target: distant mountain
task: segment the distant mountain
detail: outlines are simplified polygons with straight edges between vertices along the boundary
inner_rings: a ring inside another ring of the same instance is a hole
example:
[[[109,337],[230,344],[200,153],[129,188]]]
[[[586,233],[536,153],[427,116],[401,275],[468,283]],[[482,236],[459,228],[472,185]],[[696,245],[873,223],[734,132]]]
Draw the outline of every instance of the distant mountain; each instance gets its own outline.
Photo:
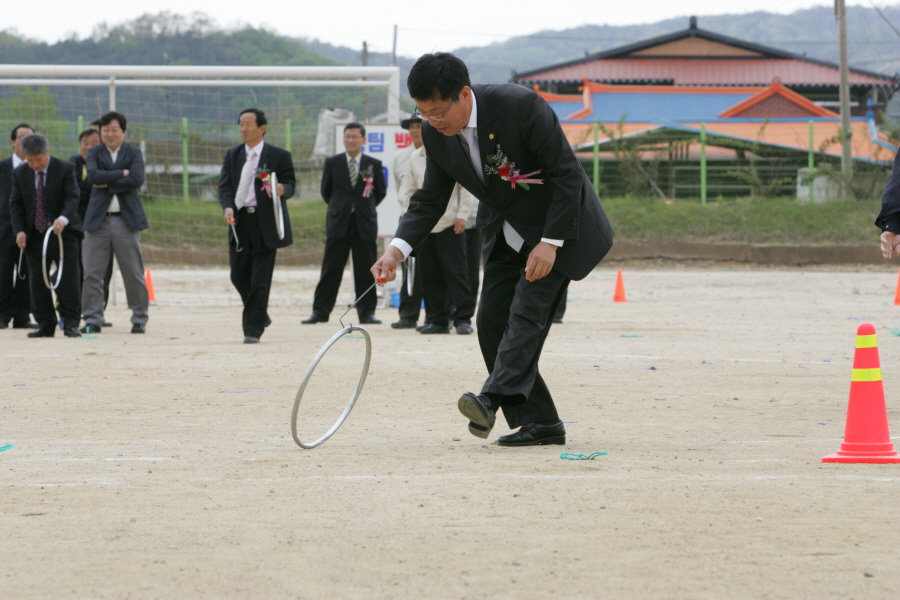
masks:
[[[86,64],[273,65],[362,65],[362,49],[334,45],[315,39],[294,39],[251,27],[230,31],[221,30],[210,17],[198,13],[189,18],[163,11],[111,27],[105,24],[98,25],[90,38],[66,40],[53,44],[28,40],[9,31],[0,31],[0,63]],[[508,82],[515,71],[527,71],[685,29],[690,25],[686,16],[649,24],[626,26],[590,25],[558,31],[547,30],[484,46],[449,49],[467,62],[474,83]],[[831,7],[813,7],[785,15],[766,12],[700,17],[697,23],[701,29],[834,63],[838,61],[837,26]],[[850,66],[890,75],[900,71],[900,3],[880,10],[862,6],[847,7]],[[408,73],[416,57],[398,57],[403,91]],[[391,65],[390,53],[369,53],[368,64],[375,66]]]
[[[644,25],[622,26],[590,25],[559,31],[544,31],[481,47],[465,47],[452,51],[469,65],[473,82],[492,82],[509,81],[514,71],[522,72],[566,61],[688,28],[690,19],[686,16]],[[831,7],[814,7],[785,15],[766,12],[700,17],[697,24],[701,29],[829,62],[838,63],[838,39],[837,24]],[[848,9],[848,52],[850,66],[889,75],[900,72],[900,35],[872,8],[851,5]],[[900,5],[882,8],[882,14],[900,31]]]
[[[91,37],[82,40],[75,38],[51,44],[26,39],[9,31],[0,31],[0,63],[15,64],[205,65],[264,65],[268,66],[337,65],[342,63],[322,56],[306,48],[300,41],[250,27],[232,31],[220,30],[211,18],[201,14],[194,14],[190,19],[167,12],[146,15],[110,28],[106,23],[96,26]]]

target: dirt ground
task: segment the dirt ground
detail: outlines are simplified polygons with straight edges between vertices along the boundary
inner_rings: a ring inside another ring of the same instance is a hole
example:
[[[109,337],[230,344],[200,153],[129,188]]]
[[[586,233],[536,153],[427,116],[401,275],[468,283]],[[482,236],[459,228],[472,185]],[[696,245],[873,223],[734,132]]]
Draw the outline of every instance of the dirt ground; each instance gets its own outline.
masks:
[[[888,333],[900,320],[900,308],[893,306],[898,267],[787,268],[632,263],[606,265],[571,287],[564,325],[553,326],[540,362],[569,433],[567,446],[503,448],[493,442],[509,430],[501,418],[487,443],[470,435],[455,403],[461,391],[478,390],[486,374],[474,336],[429,336],[389,328],[395,309],[378,310],[383,326],[368,326],[373,348],[370,372],[358,404],[337,434],[318,449],[302,450],[291,440],[290,411],[298,385],[316,352],[340,327],[334,313],[330,323],[304,327],[318,270],[275,269],[270,326],[259,345],[242,345],[239,302],[224,270],[152,270],[157,298],[145,336],[131,335],[121,287],[107,316],[115,326],[83,339],[27,339],[21,330],[2,330],[0,416],[0,463],[0,594],[3,598],[542,599],[890,599],[900,595],[900,465],[822,464],[821,457],[837,450],[842,439],[857,325],[866,320],[877,327],[890,420],[900,432],[900,338]],[[357,336],[341,339],[314,375],[301,406],[301,438],[318,438],[343,408],[358,377],[366,342]],[[612,304],[616,266],[623,266],[628,303]],[[610,452],[591,461],[562,460],[559,453]]]

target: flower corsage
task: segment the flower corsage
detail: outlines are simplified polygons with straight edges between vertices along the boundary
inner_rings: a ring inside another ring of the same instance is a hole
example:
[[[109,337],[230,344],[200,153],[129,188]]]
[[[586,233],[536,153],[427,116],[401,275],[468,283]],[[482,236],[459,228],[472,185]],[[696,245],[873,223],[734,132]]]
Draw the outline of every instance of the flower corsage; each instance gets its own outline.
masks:
[[[256,169],[256,176],[262,181],[262,190],[269,190],[271,186],[271,173],[267,170],[265,164],[264,166]]]
[[[484,167],[485,173],[489,175],[499,175],[503,181],[510,181],[512,190],[516,188],[517,184],[525,190],[529,190],[529,184],[543,184],[543,179],[531,177],[541,172],[541,170],[534,171],[523,175],[502,151],[499,143],[495,154],[487,155],[486,160],[487,164]]]
[[[371,194],[374,187],[374,183],[373,166],[371,165],[361,172],[364,183],[363,197],[368,198]]]

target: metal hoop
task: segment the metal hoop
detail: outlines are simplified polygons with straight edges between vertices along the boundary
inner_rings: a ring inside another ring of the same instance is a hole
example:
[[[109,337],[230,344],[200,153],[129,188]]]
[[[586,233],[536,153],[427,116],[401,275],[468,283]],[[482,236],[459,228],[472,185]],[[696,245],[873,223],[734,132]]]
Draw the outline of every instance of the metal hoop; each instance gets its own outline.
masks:
[[[235,242],[236,248],[236,252],[240,252],[244,249],[240,247],[240,244],[236,230],[235,224],[231,223],[230,225],[233,235]]]
[[[285,236],[284,216],[280,198],[277,193],[277,185],[278,185],[276,172],[272,171],[270,177],[270,189],[273,202],[274,213],[276,228],[279,238],[283,240]]]
[[[26,276],[24,275],[22,270],[23,266],[23,262],[25,249],[20,247],[20,253],[18,263],[17,271],[17,275],[20,280],[25,280]]]
[[[43,245],[42,258],[42,271],[44,282],[47,288],[51,290],[56,290],[60,283],[63,271],[64,251],[61,233],[57,235],[59,248],[59,257],[57,263],[56,280],[55,284],[51,284],[48,272],[47,261],[47,253],[50,236],[53,232],[53,228],[48,228],[45,234]]]
[[[346,419],[354,406],[361,392],[368,373],[371,356],[371,339],[366,329],[351,324],[337,333],[322,347],[310,365],[296,395],[293,406],[291,421],[291,430],[294,441],[301,447],[305,449],[312,449],[322,444],[334,434]],[[351,397],[349,402],[343,412],[331,428],[319,439],[310,443],[306,443],[300,440],[297,433],[297,419],[300,402],[305,389],[315,369],[328,350],[340,339],[353,331],[358,331],[362,333],[366,341],[366,356],[360,377],[356,389]]]
[[[416,264],[416,257],[409,257],[408,262],[408,266],[406,270],[406,278],[407,294],[410,296],[414,296],[414,281],[415,275],[414,275]]]

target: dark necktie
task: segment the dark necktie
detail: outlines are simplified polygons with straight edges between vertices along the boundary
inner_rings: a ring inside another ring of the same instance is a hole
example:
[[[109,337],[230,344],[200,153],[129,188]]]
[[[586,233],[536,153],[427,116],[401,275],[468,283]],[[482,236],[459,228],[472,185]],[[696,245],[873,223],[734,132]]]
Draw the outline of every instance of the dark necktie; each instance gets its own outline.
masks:
[[[39,233],[44,234],[49,227],[49,221],[45,211],[44,202],[44,194],[45,190],[44,181],[44,172],[38,172],[38,182],[36,192],[36,202],[35,223],[35,227]]]

